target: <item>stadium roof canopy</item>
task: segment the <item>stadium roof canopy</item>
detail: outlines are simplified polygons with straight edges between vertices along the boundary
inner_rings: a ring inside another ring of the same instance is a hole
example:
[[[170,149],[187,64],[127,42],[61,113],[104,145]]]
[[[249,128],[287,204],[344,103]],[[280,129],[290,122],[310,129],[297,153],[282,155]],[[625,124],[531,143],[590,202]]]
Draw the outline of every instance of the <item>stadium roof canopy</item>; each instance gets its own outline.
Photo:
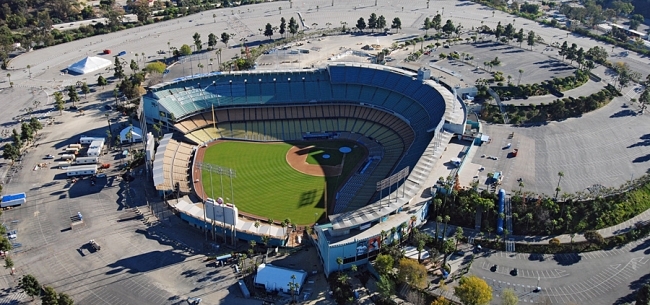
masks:
[[[68,70],[75,73],[84,74],[92,72],[110,66],[112,62],[103,58],[97,57],[87,57],[83,59],[69,66],[68,65]]]

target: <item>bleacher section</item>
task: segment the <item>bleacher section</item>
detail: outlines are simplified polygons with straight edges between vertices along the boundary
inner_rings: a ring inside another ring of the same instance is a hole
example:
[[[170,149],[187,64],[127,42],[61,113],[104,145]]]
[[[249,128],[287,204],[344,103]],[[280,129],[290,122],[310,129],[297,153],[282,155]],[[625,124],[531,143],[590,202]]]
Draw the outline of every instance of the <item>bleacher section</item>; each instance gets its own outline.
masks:
[[[186,194],[190,193],[190,179],[189,170],[191,163],[191,157],[194,149],[191,145],[171,139],[171,134],[168,136],[164,137],[159,147],[154,164],[154,184],[157,190],[164,191],[170,191],[174,190],[177,184],[179,187],[179,191]]]
[[[341,64],[327,66],[330,73],[332,86],[339,86],[350,87],[350,84],[377,87],[389,90],[409,99],[416,101],[428,115],[429,119],[429,125],[427,125],[427,129],[435,127],[445,114],[446,106],[445,100],[438,90],[433,87],[416,80],[415,75],[401,70],[383,66],[380,68],[371,68],[367,65]],[[383,104],[389,108],[408,117],[410,116],[402,111],[408,110],[408,107],[401,106],[405,104],[403,99],[393,99],[393,103]],[[400,111],[394,107],[405,107]],[[414,114],[416,110],[409,110]],[[357,90],[351,92],[355,94]]]

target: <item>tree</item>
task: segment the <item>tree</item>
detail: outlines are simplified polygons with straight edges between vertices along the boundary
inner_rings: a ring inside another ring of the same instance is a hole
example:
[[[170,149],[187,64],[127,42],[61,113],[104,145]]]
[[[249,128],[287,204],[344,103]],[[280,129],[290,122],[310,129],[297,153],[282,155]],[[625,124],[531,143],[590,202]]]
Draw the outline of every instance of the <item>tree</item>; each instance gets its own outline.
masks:
[[[165,63],[158,61],[154,62],[153,62],[146,65],[145,70],[146,71],[150,73],[155,72],[160,73],[160,74],[164,73],[167,67]]]
[[[563,61],[567,55],[567,53],[569,49],[567,41],[564,41],[560,48],[560,50],[558,52],[559,55],[562,56]]]
[[[356,26],[359,30],[363,32],[363,31],[366,27],[366,25],[365,21],[363,17],[360,17],[357,22],[356,25]]]
[[[106,79],[102,76],[100,75],[97,80],[98,85],[103,87],[101,88],[104,89],[107,84],[108,84]]]
[[[441,29],[442,23],[441,16],[442,15],[438,14],[436,15],[435,15],[431,23],[431,27],[435,29],[435,30],[439,32]]]
[[[228,33],[224,32],[221,35],[221,41],[227,46],[228,46],[228,42],[230,39],[230,35]]]
[[[589,230],[584,233],[584,236],[587,241],[591,243],[599,244],[599,245],[604,243],[605,241],[602,235],[596,231],[594,230]]]
[[[443,34],[444,32],[447,36],[448,38],[455,30],[455,26],[454,26],[452,21],[448,19],[445,24],[442,28]]]
[[[556,192],[555,199],[557,200],[560,189],[560,183],[563,176],[564,178],[564,173],[561,171],[557,174],[559,178],[558,181],[558,183],[556,188]]]
[[[380,275],[379,281],[376,283],[379,294],[381,298],[385,300],[390,298],[390,296],[394,294],[394,285],[393,283],[388,276],[384,275]]]
[[[44,129],[42,124],[36,117],[32,117],[31,119],[30,117],[29,123],[28,123],[31,129],[37,134],[38,134],[38,130]]]
[[[459,241],[463,238],[464,234],[462,227],[458,226],[455,231],[454,236],[454,237],[456,241],[455,246],[455,250],[453,251],[456,251],[458,246]]]
[[[3,236],[4,237],[0,238],[0,250],[4,251],[8,251],[12,249],[12,245],[8,238]]]
[[[115,56],[114,66],[113,71],[114,69],[114,77],[120,79],[124,78],[126,76],[125,75],[123,67],[123,63],[120,59],[119,57]]]
[[[14,263],[12,259],[8,256],[6,256],[5,261],[5,267],[6,269],[10,269],[14,267]]]
[[[650,303],[650,283],[646,283],[642,286],[641,286],[637,292],[636,297],[636,305],[649,305]]]
[[[380,275],[388,275],[392,271],[394,262],[393,257],[387,254],[379,254],[376,258],[374,265],[375,268]]]
[[[527,45],[531,47],[531,51],[535,43],[535,39],[536,35],[535,35],[534,31],[531,30],[528,34],[527,39]]]
[[[180,49],[180,55],[185,56],[191,55],[192,54],[192,50],[190,46],[186,44],[183,44]]]
[[[434,301],[429,305],[450,305],[451,303],[442,296],[440,296]]]
[[[590,59],[599,64],[603,64],[607,61],[608,53],[605,48],[597,46],[591,48],[587,51],[585,55],[587,59]]]
[[[34,299],[35,296],[39,295],[41,287],[41,286],[37,279],[33,276],[29,274],[27,274],[21,278],[19,283],[19,287],[24,290],[26,294]]]
[[[646,87],[640,96],[638,100],[638,101],[640,105],[640,112],[643,113],[650,103],[650,89],[649,89]]]
[[[370,28],[374,33],[374,29],[377,28],[377,15],[374,13],[372,13],[369,18],[368,21],[368,28]]]
[[[284,37],[284,35],[286,32],[286,21],[284,17],[281,17],[281,22],[279,28],[279,32],[282,37]]]
[[[15,143],[6,143],[3,147],[3,158],[6,160],[10,160],[14,163],[20,156],[20,150],[16,145]]]
[[[399,17],[395,17],[392,22],[391,28],[396,29],[396,32],[400,32],[398,31],[400,30],[402,25],[401,21]]]
[[[292,35],[293,36],[298,32],[299,26],[296,21],[294,17],[292,17],[289,21],[289,27],[288,25],[289,31]]]
[[[215,34],[211,33],[209,33],[208,38],[208,46],[211,51],[215,46],[216,46],[218,42],[217,37]]]
[[[515,291],[511,288],[507,288],[502,291],[501,295],[502,303],[504,305],[517,305],[519,301],[518,297]]]
[[[500,22],[498,22],[497,26],[494,32],[494,34],[497,40],[499,40],[502,35],[504,34],[504,29]]]
[[[459,284],[454,289],[454,294],[460,299],[463,304],[468,305],[480,305],[489,304],[492,298],[492,288],[483,280],[473,275],[468,277],[463,277],[459,280]]]
[[[64,108],[65,102],[64,102],[62,93],[57,91],[58,92],[54,92],[55,101],[55,105],[56,109],[60,111],[60,115],[62,115],[62,111]]]
[[[64,293],[60,293],[59,296],[58,301],[58,305],[74,305],[74,302],[72,298],[68,295]]]
[[[197,32],[195,32],[195,33],[193,36],[194,41],[195,49],[197,52],[202,50],[202,46],[201,35]]]
[[[432,22],[429,17],[426,17],[424,21],[423,28],[425,31],[425,36],[429,35],[428,34],[428,30],[432,28]]]
[[[77,107],[75,105],[75,103],[79,101],[79,97],[77,93],[76,89],[74,86],[70,85],[69,87],[68,85],[68,96],[71,103],[72,101],[73,107]]]
[[[412,286],[420,289],[424,289],[427,285],[427,271],[426,267],[420,264],[413,260],[406,258],[402,258],[399,262],[398,275],[398,279],[403,282],[405,282]]]
[[[42,304],[43,305],[58,305],[58,296],[56,292],[52,287],[48,286],[44,286],[43,289],[43,293],[41,298]]]
[[[380,15],[377,21],[376,29],[382,29],[386,28],[387,22],[384,16],[382,15]]]
[[[295,302],[295,291],[299,289],[299,284],[295,282],[296,277],[293,273],[291,276],[291,281],[292,282],[288,283],[289,289],[291,293],[292,301]]]
[[[342,257],[337,257],[336,261],[339,268],[339,273],[341,270],[341,268],[344,261]]]
[[[264,36],[268,37],[270,40],[273,34],[273,29],[271,24],[269,23],[267,23],[265,27]]]

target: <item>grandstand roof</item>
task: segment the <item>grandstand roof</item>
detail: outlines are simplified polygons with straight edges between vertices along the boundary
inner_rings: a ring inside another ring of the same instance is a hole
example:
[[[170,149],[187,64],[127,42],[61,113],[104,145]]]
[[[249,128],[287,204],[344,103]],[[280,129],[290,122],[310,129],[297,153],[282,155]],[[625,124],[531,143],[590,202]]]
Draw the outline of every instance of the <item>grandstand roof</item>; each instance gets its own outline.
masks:
[[[410,123],[426,118],[426,129],[433,129],[442,121],[449,105],[454,105],[453,97],[446,89],[432,82],[417,80],[417,74],[404,70],[386,66],[366,64],[345,64],[331,64],[327,68],[279,71],[245,71],[229,73],[211,73],[197,76],[174,79],[173,81],[152,86],[143,99],[158,105],[161,111],[171,113],[179,120],[214,107],[243,106],[254,106],[274,104],[293,104],[309,102],[344,102],[359,103],[369,106],[383,108],[392,111]],[[383,98],[375,98],[373,92],[381,92]]]

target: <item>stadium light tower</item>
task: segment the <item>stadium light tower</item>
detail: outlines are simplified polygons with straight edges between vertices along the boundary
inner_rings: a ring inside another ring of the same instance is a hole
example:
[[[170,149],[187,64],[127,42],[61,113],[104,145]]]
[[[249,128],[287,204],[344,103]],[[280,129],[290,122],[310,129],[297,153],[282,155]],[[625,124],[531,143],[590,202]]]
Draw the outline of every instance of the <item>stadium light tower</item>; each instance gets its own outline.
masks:
[[[223,186],[223,175],[230,177],[231,191],[231,198],[233,198],[233,205],[234,203],[234,199],[233,184],[232,179],[236,177],[236,171],[232,169],[223,167],[216,165],[207,163],[197,162],[196,167],[202,170],[207,170],[210,174],[210,181],[211,193],[212,199],[215,199],[214,192],[214,188],[212,182],[212,174],[215,173],[220,176],[221,197],[224,197]],[[225,241],[225,207],[222,206],[223,210],[223,225],[224,243]],[[212,218],[213,224],[212,229],[213,239],[215,234],[214,229],[214,214]],[[204,205],[204,220],[206,216],[206,210]],[[204,186],[204,195],[207,197]],[[206,241],[207,239],[207,229],[206,231]]]

